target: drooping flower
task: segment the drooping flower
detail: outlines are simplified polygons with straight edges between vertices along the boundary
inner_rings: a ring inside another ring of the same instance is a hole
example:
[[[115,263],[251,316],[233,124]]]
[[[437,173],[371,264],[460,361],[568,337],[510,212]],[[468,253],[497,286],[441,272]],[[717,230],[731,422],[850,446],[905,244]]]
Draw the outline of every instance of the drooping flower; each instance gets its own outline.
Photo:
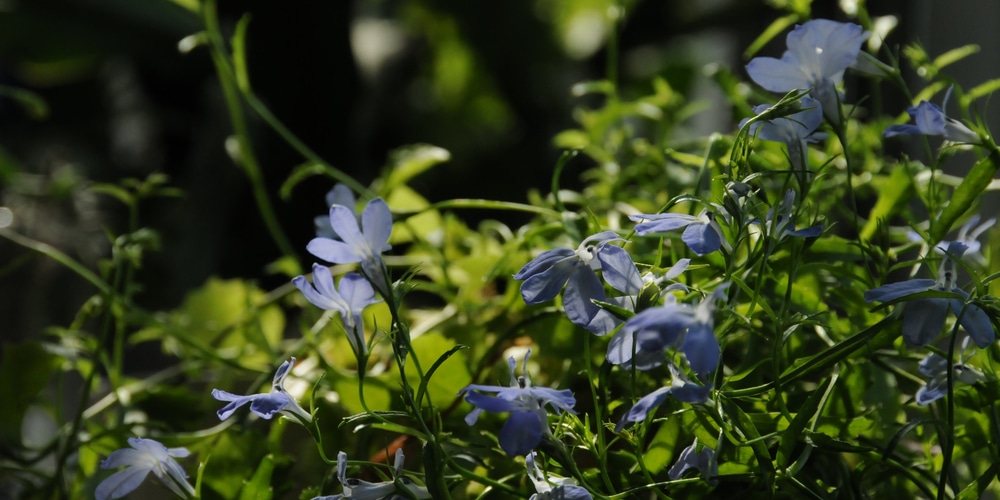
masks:
[[[592,500],[591,494],[584,488],[577,485],[575,479],[552,476],[547,477],[538,467],[535,461],[536,452],[531,452],[526,457],[526,465],[528,476],[534,485],[537,493],[532,495],[528,500]]]
[[[681,453],[676,463],[672,466],[668,472],[668,476],[672,480],[680,479],[686,471],[693,469],[698,470],[709,484],[713,486],[717,483],[716,477],[718,476],[718,462],[715,454],[715,450],[707,447],[702,447],[701,451],[697,451],[698,444],[697,437],[693,443],[684,449]]]
[[[807,170],[806,154],[808,142],[817,142],[824,134],[815,132],[822,123],[823,117],[823,111],[821,103],[815,99],[808,97],[803,97],[799,103],[802,110],[793,114],[771,120],[750,123],[749,134],[764,140],[782,142],[787,145],[789,158],[794,168],[798,170]],[[762,104],[753,108],[754,113],[759,114],[769,109],[770,105]],[[750,119],[746,118],[739,123],[739,128],[743,127]]]
[[[219,401],[230,402],[217,412],[219,420],[226,420],[239,408],[249,403],[252,412],[265,419],[271,419],[276,413],[280,412],[292,417],[304,424],[311,421],[311,417],[284,388],[283,383],[295,363],[295,358],[293,357],[280,365],[274,376],[271,393],[240,396],[214,388],[211,396]]]
[[[184,458],[191,454],[186,448],[168,448],[156,440],[139,438],[129,438],[128,442],[131,447],[117,450],[111,453],[99,466],[104,469],[126,468],[116,472],[101,482],[95,490],[96,500],[104,500],[121,498],[136,489],[151,472],[168,488],[182,498],[193,498],[195,494],[194,488],[187,482],[187,475],[174,458]]]
[[[805,229],[796,230],[793,217],[794,213],[793,208],[795,196],[795,191],[787,190],[781,205],[769,209],[766,218],[767,234],[776,240],[780,240],[787,236],[806,237],[816,237],[820,235],[823,229],[821,225],[815,225]]]
[[[392,500],[406,498],[428,499],[432,498],[425,487],[416,485],[409,477],[402,475],[405,458],[402,449],[398,448],[395,453],[394,462],[394,476],[396,480],[385,481],[374,483],[355,478],[346,477],[347,463],[347,456],[345,452],[339,452],[337,457],[338,479],[343,486],[343,494],[315,497],[311,500]],[[405,496],[401,494],[397,481],[406,489],[409,494]]]
[[[371,285],[364,277],[356,273],[347,273],[340,280],[339,289],[335,286],[330,269],[325,266],[313,264],[313,284],[309,283],[303,275],[293,278],[292,283],[301,291],[308,301],[319,308],[338,312],[353,349],[359,357],[367,353],[362,316],[363,310],[368,306],[379,302]]]
[[[836,86],[842,81],[845,70],[856,62],[862,44],[871,34],[858,25],[822,19],[816,19],[796,26],[786,37],[787,49],[780,59],[768,57],[758,57],[751,60],[746,67],[747,72],[752,80],[765,89],[774,92],[786,92],[797,89],[811,89],[810,94],[822,104],[824,114],[832,123],[839,124],[841,120],[840,100]]]
[[[498,436],[500,446],[508,456],[523,456],[531,452],[542,440],[545,435],[550,435],[547,418],[546,406],[550,406],[557,414],[563,411],[574,413],[575,398],[570,390],[559,390],[543,387],[532,387],[526,366],[530,355],[530,350],[526,353],[522,366],[522,377],[517,377],[515,372],[516,362],[512,356],[508,359],[511,381],[510,387],[491,386],[472,384],[462,389],[459,394],[464,394],[466,401],[476,407],[465,418],[466,423],[471,426],[475,424],[482,412],[509,413],[507,421],[502,428]],[[496,393],[496,396],[488,396],[480,393]]]
[[[627,424],[645,421],[649,413],[666,401],[667,397],[672,395],[679,401],[691,404],[702,404],[707,402],[712,386],[707,386],[695,383],[688,379],[681,370],[672,363],[668,361],[668,367],[671,373],[671,385],[658,389],[638,400],[628,412],[617,423],[615,431],[620,432]]]
[[[337,264],[360,263],[366,276],[384,297],[390,295],[389,284],[381,254],[391,248],[388,242],[392,227],[392,215],[385,201],[380,198],[375,198],[368,202],[362,213],[360,226],[352,208],[341,205],[333,205],[330,209],[330,222],[339,239],[320,237],[315,238],[308,243],[307,250],[313,255],[328,262]]]
[[[724,246],[729,250],[729,243],[723,238],[721,228],[715,219],[716,213],[703,209],[698,216],[673,213],[631,215],[629,219],[638,223],[635,227],[636,233],[641,236],[653,233],[665,232],[683,228],[682,241],[696,254],[700,256],[717,251]]]
[[[947,395],[948,391],[948,368],[949,364],[947,359],[935,353],[931,353],[919,362],[918,369],[923,375],[931,379],[918,390],[915,396],[916,402],[921,405],[927,405]],[[968,351],[970,337],[965,337],[962,342],[960,360],[952,366],[954,380],[968,384],[973,384],[984,379],[984,375],[975,368],[966,364],[973,353]]]
[[[904,338],[910,345],[919,346],[927,345],[936,339],[942,331],[949,311],[959,316],[959,323],[981,349],[994,342],[995,336],[994,329],[989,317],[979,306],[964,303],[969,294],[955,286],[956,275],[951,255],[958,259],[968,247],[962,242],[951,242],[948,247],[947,254],[941,264],[938,279],[913,279],[886,285],[864,292],[866,302],[888,302],[911,295],[933,290],[958,294],[962,299],[936,297],[912,299],[901,304],[903,321],[902,328]]]
[[[337,183],[325,196],[326,206],[330,207],[334,205],[341,205],[347,207],[353,211],[357,202],[352,190],[342,183]],[[319,215],[314,218],[314,223],[317,237],[335,239],[340,239],[332,226],[329,215]]]
[[[563,306],[568,319],[575,324],[581,326],[598,335],[606,335],[622,322],[611,313],[597,306],[592,300],[607,301],[603,285],[595,274],[595,270],[601,270],[606,281],[620,291],[631,294],[637,294],[639,290],[634,285],[641,282],[638,271],[628,253],[620,247],[607,243],[620,238],[612,231],[605,231],[586,238],[577,249],[559,248],[544,252],[528,263],[513,277],[517,280],[522,280],[521,293],[526,304],[536,304],[552,300],[566,286],[563,296]]]
[[[888,126],[884,132],[884,137],[890,137],[903,134],[916,134],[942,136],[947,140],[962,143],[977,144],[981,143],[980,137],[965,125],[957,120],[948,117],[942,108],[946,107],[952,90],[949,86],[941,107],[927,101],[922,101],[916,106],[908,108],[907,112],[915,124],[899,124]]]
[[[691,368],[700,377],[706,377],[716,369],[722,351],[714,334],[714,319],[715,303],[723,298],[729,283],[719,285],[712,295],[704,299],[697,307],[668,301],[663,306],[647,309],[630,318],[610,341],[606,358],[611,364],[635,366],[637,370],[647,370],[660,365],[665,361],[663,353],[667,348],[676,348],[683,352]]]

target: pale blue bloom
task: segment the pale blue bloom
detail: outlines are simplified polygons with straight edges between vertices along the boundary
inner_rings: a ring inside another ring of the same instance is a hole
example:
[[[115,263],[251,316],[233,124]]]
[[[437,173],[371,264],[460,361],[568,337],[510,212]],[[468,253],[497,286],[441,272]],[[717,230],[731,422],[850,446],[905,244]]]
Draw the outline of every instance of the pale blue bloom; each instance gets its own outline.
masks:
[[[764,140],[782,142],[787,145],[789,158],[794,168],[798,170],[807,170],[806,151],[806,142],[816,142],[825,135],[815,131],[822,124],[823,116],[822,104],[814,98],[804,97],[798,102],[802,110],[793,114],[771,120],[751,123],[749,127],[749,134]],[[770,105],[763,104],[752,108],[756,115],[770,109]],[[750,119],[746,118],[739,123],[739,128],[743,127]]]
[[[511,381],[511,387],[491,386],[472,384],[462,389],[459,394],[464,394],[466,401],[476,407],[465,418],[466,424],[473,426],[482,412],[509,413],[509,417],[498,435],[498,440],[501,447],[508,456],[526,455],[539,445],[544,435],[550,435],[547,418],[546,406],[550,405],[557,414],[566,411],[574,414],[575,398],[570,390],[558,390],[542,387],[532,387],[526,366],[530,355],[530,350],[526,353],[522,366],[522,377],[517,377],[515,372],[516,362],[512,356],[508,359]],[[473,391],[496,393],[496,396],[488,396]]]
[[[592,496],[585,488],[578,486],[573,478],[565,478],[553,476],[546,476],[538,467],[535,461],[536,452],[531,452],[526,457],[526,466],[529,478],[534,485],[537,492],[531,496],[528,500],[592,500]]]
[[[996,224],[996,218],[990,218],[984,221],[980,224],[981,217],[978,214],[973,216],[964,224],[960,228],[955,241],[942,241],[934,247],[935,251],[941,254],[954,242],[962,243],[967,247],[966,251],[961,255],[962,261],[972,261],[983,267],[987,267],[989,263],[981,251],[982,246],[978,239],[983,233]],[[907,233],[907,237],[911,242],[925,243],[923,238],[917,231],[911,230]]]
[[[363,310],[368,306],[379,302],[371,285],[364,277],[356,273],[347,273],[340,280],[339,289],[335,286],[330,269],[325,266],[313,264],[313,284],[309,283],[303,275],[293,278],[292,283],[301,291],[308,301],[319,308],[338,312],[353,349],[359,357],[367,353],[362,315]]]
[[[395,481],[385,481],[374,483],[355,478],[346,477],[347,463],[347,456],[345,452],[339,452],[337,457],[338,479],[343,486],[343,494],[315,497],[311,500],[399,500],[407,498],[427,499],[432,498],[425,487],[416,485],[410,478],[402,475],[405,458],[402,449],[398,448],[395,453],[394,464],[394,473]],[[409,495],[400,494],[398,483],[402,483],[402,487],[406,489]]]
[[[966,292],[955,286],[955,271],[951,257],[946,256],[939,268],[939,279],[913,279],[886,285],[864,292],[866,302],[888,302],[908,296],[932,290],[954,293],[963,298],[918,298],[907,301],[901,305],[903,322],[902,326],[903,336],[909,344],[916,346],[924,346],[935,340],[943,329],[948,313],[960,314],[959,323],[969,334],[980,348],[985,348],[995,340],[994,329],[989,317],[979,306],[964,303],[969,296]],[[947,253],[951,256],[961,257],[967,247],[962,242],[950,242]]]
[[[117,450],[111,453],[99,466],[103,469],[127,468],[116,472],[101,482],[95,490],[96,500],[104,500],[120,498],[137,489],[151,471],[168,488],[182,498],[193,498],[195,494],[194,488],[187,482],[187,475],[174,458],[183,458],[191,455],[186,448],[168,448],[154,439],[129,438],[128,442],[131,447]]]
[[[610,341],[606,358],[611,364],[635,366],[637,370],[647,370],[660,365],[665,361],[663,353],[667,348],[675,348],[683,352],[691,368],[700,377],[706,377],[716,369],[722,352],[714,333],[714,314],[716,301],[723,299],[729,284],[725,282],[696,307],[669,301],[662,306],[645,310],[630,318]]]
[[[380,198],[375,198],[368,202],[362,213],[360,226],[352,208],[341,205],[333,205],[330,209],[330,222],[339,239],[319,237],[312,239],[306,247],[309,252],[319,258],[334,264],[359,263],[366,276],[385,298],[390,295],[389,284],[381,254],[391,248],[388,242],[392,227],[392,215],[385,201]]]
[[[671,373],[671,385],[658,389],[638,400],[630,410],[617,423],[615,431],[620,432],[627,424],[645,421],[649,413],[659,406],[671,395],[681,402],[692,404],[702,404],[708,401],[708,397],[712,388],[711,384],[707,386],[692,382],[672,363],[668,362],[668,366]]]
[[[728,243],[723,239],[721,229],[715,219],[715,213],[703,209],[698,216],[673,213],[631,215],[629,219],[638,223],[635,227],[635,232],[641,236],[653,233],[665,232],[683,228],[682,241],[696,254],[700,256],[717,251],[725,245],[728,250]]]
[[[948,391],[948,360],[935,353],[931,353],[919,362],[918,368],[923,375],[931,379],[917,391],[915,398],[916,402],[921,405],[927,405],[947,395]],[[953,380],[969,384],[974,384],[985,379],[984,375],[975,368],[966,364],[973,354],[968,350],[970,337],[965,337],[962,342],[960,360],[953,365]]]
[[[676,463],[672,466],[668,472],[668,477],[672,480],[680,479],[686,471],[693,469],[698,470],[709,484],[713,486],[717,483],[718,469],[718,464],[715,452],[716,451],[708,447],[704,447],[699,451],[697,451],[698,443],[697,438],[693,443],[684,449],[681,453]]]
[[[780,206],[770,208],[766,217],[767,231],[769,236],[777,240],[780,240],[787,236],[806,237],[816,237],[820,235],[823,229],[821,225],[815,225],[805,229],[796,230],[793,218],[793,210],[795,194],[795,190],[787,190]],[[778,213],[775,215],[776,208]]]
[[[810,94],[822,104],[824,115],[834,123],[840,124],[839,94],[835,87],[842,81],[845,70],[857,60],[862,43],[871,35],[859,25],[822,19],[815,19],[795,27],[786,37],[787,49],[780,59],[768,57],[758,57],[751,60],[746,67],[747,72],[752,80],[765,89],[774,92],[787,92],[797,89],[811,89]]]
[[[902,134],[916,134],[942,136],[947,140],[961,143],[980,144],[981,140],[977,134],[962,123],[957,120],[947,117],[942,108],[946,107],[951,91],[951,87],[947,91],[941,107],[927,101],[922,101],[916,106],[908,108],[908,113],[915,124],[900,124],[888,126],[884,132],[884,138]]]
[[[594,334],[605,335],[614,329],[622,320],[594,304],[593,300],[608,301],[602,284],[595,274],[595,270],[601,270],[605,280],[615,288],[629,294],[637,294],[641,286],[641,279],[633,261],[625,250],[609,243],[620,238],[612,231],[605,231],[586,238],[576,249],[560,248],[544,252],[528,263],[513,277],[517,280],[522,280],[521,293],[526,304],[536,304],[552,300],[566,286],[563,296],[563,306],[568,319],[573,323],[586,328]]]
[[[311,417],[283,387],[284,380],[295,363],[295,358],[293,357],[280,365],[274,376],[271,393],[240,396],[214,388],[211,396],[219,401],[230,402],[217,412],[219,420],[226,420],[239,408],[249,403],[251,411],[265,419],[271,419],[276,413],[281,412],[296,419],[304,424],[311,421]]]
[[[351,189],[342,183],[338,183],[326,194],[325,199],[327,207],[335,205],[341,205],[347,207],[353,211],[356,205],[356,199]],[[314,223],[317,237],[335,239],[339,239],[336,232],[332,227],[329,215],[319,215],[314,218]]]

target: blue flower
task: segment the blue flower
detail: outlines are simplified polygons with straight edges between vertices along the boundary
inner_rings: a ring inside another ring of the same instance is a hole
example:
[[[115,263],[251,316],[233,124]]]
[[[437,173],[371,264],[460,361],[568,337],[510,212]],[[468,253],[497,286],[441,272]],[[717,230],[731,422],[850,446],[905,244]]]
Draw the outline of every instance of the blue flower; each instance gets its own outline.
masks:
[[[95,490],[96,500],[118,499],[137,489],[151,471],[168,488],[182,498],[192,498],[196,495],[193,487],[188,483],[186,473],[173,458],[183,458],[191,455],[186,448],[168,448],[154,439],[129,438],[128,442],[131,447],[117,450],[111,453],[99,466],[103,469],[127,468],[116,472],[101,482]]]
[[[919,389],[915,396],[916,402],[921,405],[927,405],[945,396],[948,392],[947,384],[948,380],[948,361],[943,357],[935,353],[931,353],[919,362],[918,368],[921,373],[931,379]],[[967,384],[974,384],[984,379],[984,375],[973,367],[966,364],[971,355],[968,351],[970,337],[964,337],[961,348],[961,360],[953,365],[953,379]]]
[[[890,137],[902,134],[916,134],[942,136],[947,140],[961,143],[980,144],[981,140],[976,133],[957,120],[947,117],[942,107],[946,107],[951,91],[949,86],[941,107],[926,101],[922,101],[916,106],[908,108],[907,112],[915,124],[900,124],[888,126],[884,132],[884,137]]]
[[[803,110],[793,114],[767,121],[750,123],[749,134],[764,140],[782,142],[787,145],[789,158],[794,168],[798,170],[807,170],[806,151],[806,142],[815,142],[822,138],[824,134],[816,132],[823,119],[822,105],[815,99],[808,97],[803,97],[799,104]],[[770,105],[763,104],[752,108],[756,115],[770,109]],[[743,127],[750,119],[746,118],[739,123],[739,128]]]
[[[551,476],[547,477],[538,467],[535,461],[536,452],[531,452],[526,457],[526,466],[529,478],[534,485],[537,492],[531,496],[528,500],[592,500],[591,494],[584,488],[576,485],[574,479]]]
[[[271,419],[276,413],[281,412],[293,417],[304,424],[311,421],[311,417],[283,387],[284,380],[295,363],[295,358],[293,357],[280,365],[274,376],[271,393],[241,396],[217,389],[213,389],[212,397],[220,401],[230,402],[217,412],[219,420],[226,420],[239,408],[250,402],[250,410],[265,419]]]
[[[794,190],[788,190],[780,206],[769,209],[766,217],[767,233],[769,236],[779,241],[787,236],[806,237],[816,237],[820,235],[823,229],[821,225],[815,225],[805,229],[796,230],[793,218],[793,209],[795,194]],[[778,213],[774,214],[777,208]]]
[[[315,497],[311,500],[384,500],[408,498],[427,499],[432,498],[425,487],[416,485],[410,478],[402,475],[405,457],[401,448],[396,449],[394,463],[394,475],[396,481],[385,481],[374,483],[355,478],[346,477],[347,463],[347,456],[345,452],[339,452],[337,457],[338,479],[343,486],[343,494]],[[399,489],[397,481],[407,490],[409,495],[399,495]]]
[[[338,290],[334,283],[330,269],[314,263],[313,270],[313,284],[309,283],[303,275],[293,278],[292,283],[301,291],[308,301],[319,308],[338,312],[353,349],[358,356],[364,356],[367,352],[367,345],[365,341],[362,313],[367,306],[377,303],[374,290],[369,282],[362,276],[356,273],[347,273],[341,278]]]
[[[676,463],[672,466],[668,472],[668,477],[672,480],[680,479],[687,470],[694,469],[700,471],[710,486],[714,486],[717,482],[716,478],[718,475],[718,462],[715,454],[715,450],[704,446],[700,451],[697,451],[698,442],[696,438],[693,443],[684,449],[681,453]]]
[[[671,385],[656,390],[640,399],[617,423],[615,431],[620,432],[627,424],[645,421],[649,413],[663,403],[671,394],[679,401],[691,404],[702,404],[707,402],[712,386],[704,386],[691,381],[672,363],[668,362],[668,366],[671,373]]]
[[[994,341],[995,333],[989,317],[981,308],[973,304],[966,304],[969,294],[955,286],[955,270],[950,256],[961,257],[967,247],[962,242],[951,242],[948,248],[947,254],[941,265],[938,279],[913,279],[886,285],[864,292],[865,302],[888,302],[911,295],[933,290],[958,294],[962,298],[918,298],[907,301],[901,307],[903,336],[909,344],[916,346],[924,346],[935,340],[941,332],[949,312],[960,315],[959,323],[969,334],[980,348],[984,348]]]
[[[715,302],[722,299],[729,284],[725,282],[696,307],[669,301],[662,306],[645,310],[629,319],[610,341],[606,358],[611,364],[635,366],[637,370],[647,370],[658,366],[664,362],[663,352],[668,348],[678,348],[683,352],[691,368],[700,377],[706,377],[716,369],[722,351],[714,334],[714,320]]]
[[[501,447],[508,456],[527,455],[540,443],[544,435],[550,435],[545,407],[549,405],[558,413],[565,411],[572,413],[575,400],[570,390],[558,390],[541,387],[532,387],[526,366],[530,355],[530,350],[526,353],[522,367],[523,377],[517,377],[515,372],[516,362],[512,356],[508,359],[511,381],[511,387],[489,386],[472,384],[462,389],[459,394],[464,394],[466,401],[477,407],[465,417],[467,425],[474,425],[483,411],[499,413],[509,413],[508,419],[499,433],[498,440]],[[473,391],[496,393],[496,396],[488,396]]]
[[[723,239],[721,229],[716,221],[714,212],[704,210],[697,216],[673,213],[653,214],[642,214],[628,217],[635,222],[639,222],[635,227],[636,233],[641,236],[651,233],[665,232],[683,228],[682,241],[696,254],[700,256],[719,250],[724,245],[729,248],[728,242]]]
[[[353,211],[356,205],[356,199],[351,189],[341,183],[337,183],[325,196],[326,206],[330,207],[334,205],[341,205],[347,207]],[[314,217],[315,232],[317,237],[335,239],[340,239],[331,224],[329,214]]]
[[[844,71],[857,60],[861,45],[871,34],[858,25],[850,23],[843,23],[817,18],[795,27],[786,37],[787,49],[780,59],[768,57],[753,58],[746,67],[747,72],[752,80],[765,89],[774,92],[786,92],[797,89],[811,89],[811,95],[821,103],[824,115],[834,123],[840,123],[839,97],[836,88],[843,78]]]
[[[360,263],[365,275],[385,298],[390,295],[389,284],[381,254],[391,248],[388,242],[392,227],[392,216],[386,203],[379,197],[368,202],[362,214],[360,226],[352,208],[341,205],[333,205],[330,209],[330,221],[332,229],[336,232],[338,239],[318,237],[309,242],[306,249],[313,255],[328,262],[337,264]]]
[[[552,300],[566,286],[563,296],[563,306],[568,318],[572,323],[581,326],[598,335],[605,335],[614,329],[621,321],[611,313],[597,306],[592,300],[608,301],[602,284],[595,274],[594,270],[601,270],[606,281],[617,289],[629,294],[637,294],[641,287],[639,273],[627,252],[621,248],[607,243],[620,238],[612,231],[605,231],[586,238],[577,249],[559,248],[544,252],[529,262],[513,277],[517,280],[522,280],[521,293],[526,304],[536,304]]]

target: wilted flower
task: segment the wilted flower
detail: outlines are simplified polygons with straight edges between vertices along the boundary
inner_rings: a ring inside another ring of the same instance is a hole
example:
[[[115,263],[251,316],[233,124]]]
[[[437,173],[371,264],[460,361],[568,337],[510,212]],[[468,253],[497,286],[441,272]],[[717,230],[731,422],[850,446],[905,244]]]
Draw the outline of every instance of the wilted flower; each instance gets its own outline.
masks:
[[[354,351],[359,356],[363,356],[367,351],[367,345],[365,341],[362,313],[367,306],[377,303],[373,287],[364,277],[356,273],[347,273],[340,280],[339,289],[335,286],[330,269],[325,266],[313,264],[313,284],[309,283],[303,275],[293,278],[292,283],[301,291],[308,301],[319,308],[338,312]]]
[[[341,183],[337,183],[325,196],[326,206],[330,207],[334,205],[341,205],[347,207],[353,211],[356,205],[356,199],[351,189]],[[314,223],[317,237],[335,239],[339,239],[336,232],[332,227],[329,215],[319,215],[314,218]]]
[[[592,500],[592,496],[585,488],[578,486],[573,478],[564,478],[551,476],[546,477],[538,467],[535,461],[536,452],[531,452],[526,457],[526,465],[528,476],[534,485],[537,493],[532,495],[529,500]]]
[[[916,106],[908,108],[907,112],[915,124],[900,124],[888,126],[884,132],[884,138],[902,134],[916,134],[942,136],[947,140],[961,143],[980,144],[981,140],[977,134],[962,123],[957,120],[947,117],[942,108],[946,107],[951,93],[950,86],[946,93],[941,107],[926,101],[922,101]]]
[[[751,60],[746,67],[747,72],[752,80],[765,89],[774,92],[786,92],[797,89],[811,89],[811,95],[821,103],[824,115],[834,123],[840,123],[840,101],[836,87],[842,80],[844,71],[856,61],[862,44],[871,34],[858,25],[822,19],[815,19],[795,27],[786,37],[787,49],[780,59],[768,57],[758,57]]]
[[[295,363],[295,358],[293,357],[280,365],[274,376],[271,393],[240,396],[214,388],[211,394],[215,399],[229,403],[217,412],[219,419],[224,420],[228,418],[239,408],[250,402],[250,410],[265,419],[271,419],[276,413],[281,412],[293,417],[303,424],[310,422],[312,418],[283,387],[284,380]]]
[[[182,498],[193,498],[195,494],[194,488],[188,483],[186,473],[173,458],[183,458],[191,455],[186,448],[168,448],[154,439],[129,438],[128,442],[131,447],[117,450],[111,453],[99,466],[103,469],[127,468],[116,472],[101,482],[95,490],[96,500],[118,499],[137,489],[151,471],[168,488]]]
[[[671,385],[658,389],[638,400],[628,412],[617,423],[615,431],[620,432],[627,424],[645,421],[648,414],[664,402],[671,394],[679,401],[691,404],[702,404],[707,402],[712,386],[705,386],[690,381],[678,367],[668,361],[668,366],[671,373]]]
[[[530,350],[526,353],[522,366],[522,377],[517,377],[515,372],[516,362],[512,356],[508,359],[511,381],[510,387],[490,386],[472,384],[462,389],[458,394],[464,394],[466,401],[477,407],[465,417],[467,425],[474,425],[483,411],[510,414],[498,436],[499,445],[510,456],[527,455],[540,443],[544,435],[550,434],[545,407],[550,404],[557,414],[564,410],[572,414],[575,400],[570,390],[558,390],[542,387],[532,387],[526,366],[530,355]],[[473,391],[496,393],[496,396],[488,396]]]
[[[947,359],[935,353],[931,353],[919,362],[918,368],[923,375],[931,379],[918,390],[915,396],[916,402],[921,405],[926,405],[943,397],[948,393],[948,368],[949,364]],[[965,337],[962,343],[960,361],[953,365],[953,379],[967,384],[973,384],[985,378],[977,369],[966,364],[972,353],[968,352],[970,337]]]
[[[640,235],[670,231],[685,228],[681,239],[694,253],[700,256],[717,251],[725,245],[728,250],[729,244],[723,239],[721,229],[715,219],[715,213],[703,209],[698,216],[673,213],[631,215],[629,219],[638,223],[635,227],[636,233]]]
[[[416,485],[410,478],[402,475],[405,458],[402,449],[398,448],[395,453],[394,466],[394,476],[397,481],[385,481],[374,483],[346,476],[347,462],[347,456],[345,452],[339,452],[337,457],[338,479],[343,486],[343,493],[338,495],[315,497],[311,500],[392,500],[408,498],[427,499],[432,498],[425,487]],[[400,494],[398,483],[402,484],[409,494],[405,495]]]
[[[342,205],[333,205],[330,209],[330,224],[339,239],[316,237],[308,243],[307,250],[313,255],[328,262],[340,264],[353,263],[360,263],[366,276],[385,298],[390,295],[389,284],[381,254],[391,248],[388,242],[392,227],[392,216],[386,203],[379,197],[368,202],[362,214],[360,227],[353,209]]]
[[[799,103],[802,110],[787,116],[777,118],[772,120],[755,122],[750,124],[749,133],[763,140],[782,142],[787,145],[789,158],[794,168],[800,170],[807,169],[806,154],[806,142],[817,142],[824,134],[816,133],[816,129],[821,125],[823,118],[823,108],[818,100],[808,97],[803,97]],[[754,113],[759,114],[769,109],[769,105],[763,104],[753,108]],[[740,122],[739,128],[743,127],[750,119],[746,118]]]
[[[707,447],[702,447],[701,451],[697,451],[698,443],[697,438],[693,443],[684,449],[681,453],[677,461],[668,472],[668,476],[672,480],[680,479],[687,470],[692,469],[698,470],[710,485],[714,486],[717,482],[716,478],[718,475],[718,462],[715,454],[715,450]]]
[[[601,269],[605,279],[618,290],[631,294],[637,294],[639,290],[633,286],[640,281],[639,274],[631,258],[624,249],[607,243],[620,238],[612,231],[605,231],[586,238],[576,249],[558,248],[544,252],[528,263],[513,278],[522,281],[521,294],[526,304],[536,304],[551,300],[566,286],[563,296],[563,306],[567,316],[572,323],[586,328],[594,334],[605,335],[614,329],[621,321],[611,313],[597,306],[592,300],[607,301],[603,285],[594,272]]]
[[[979,306],[964,303],[969,295],[955,285],[955,269],[950,256],[960,257],[968,247],[962,242],[951,242],[948,247],[947,254],[940,267],[938,279],[913,279],[886,285],[864,292],[865,302],[888,302],[911,295],[933,290],[958,294],[963,299],[934,297],[913,299],[901,304],[903,321],[902,328],[904,337],[909,344],[916,346],[924,346],[936,339],[943,329],[946,318],[949,312],[960,315],[959,322],[981,349],[994,342],[995,333],[989,317]]]

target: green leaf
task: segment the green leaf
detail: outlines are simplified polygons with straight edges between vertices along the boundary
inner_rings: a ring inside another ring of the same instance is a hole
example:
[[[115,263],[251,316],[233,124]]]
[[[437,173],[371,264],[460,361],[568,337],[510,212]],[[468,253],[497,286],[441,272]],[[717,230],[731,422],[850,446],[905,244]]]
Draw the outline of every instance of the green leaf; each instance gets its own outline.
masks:
[[[425,144],[416,144],[397,149],[390,154],[390,159],[388,168],[389,172],[383,176],[385,183],[380,191],[384,196],[397,187],[405,184],[411,179],[437,165],[449,161],[451,156],[448,150],[436,146]]]
[[[753,57],[756,53],[775,37],[792,25],[800,20],[800,16],[796,14],[789,14],[789,15],[779,18],[772,22],[762,33],[759,37],[752,42],[743,54],[745,58]]]
[[[941,241],[950,230],[956,221],[963,216],[987,188],[1000,167],[1000,150],[994,149],[987,158],[982,159],[973,166],[970,172],[955,191],[949,203],[943,210],[940,216],[931,223],[930,234],[932,241]]]
[[[21,448],[21,436],[22,421],[28,408],[48,384],[53,374],[57,369],[59,361],[57,357],[50,353],[39,342],[25,342],[17,344],[7,344],[2,348],[3,357],[0,366],[0,407],[0,444],[9,449]]]
[[[777,464],[782,469],[788,468],[795,459],[793,453],[795,446],[799,443],[807,424],[815,417],[826,391],[819,388],[826,385],[826,381],[823,382],[809,396],[803,406],[799,407],[797,412],[786,430],[782,432],[777,454]],[[831,384],[836,379],[831,379]]]
[[[422,367],[430,367],[441,361],[448,373],[447,377],[438,376],[427,381],[426,392],[432,404],[441,407],[450,406],[455,400],[459,391],[471,382],[472,378],[467,369],[468,362],[464,353],[460,352],[460,348],[453,339],[447,338],[437,332],[433,332],[422,335],[412,340],[413,349]],[[422,382],[419,378],[413,363],[407,363],[405,367],[407,377],[412,385],[419,386]]]
[[[253,475],[249,481],[245,481],[239,497],[240,500],[270,500],[273,495],[273,489],[270,484],[274,466],[274,456],[268,453],[261,461]]]
[[[1000,78],[987,81],[971,89],[961,97],[960,105],[962,108],[966,108],[973,101],[981,97],[989,95],[998,90],[1000,90]]]
[[[249,93],[251,90],[248,73],[245,42],[248,27],[251,17],[249,14],[244,14],[240,19],[238,23],[234,34],[231,40],[233,51],[232,55],[233,67],[237,84],[243,93]]]
[[[912,178],[904,167],[897,166],[887,180],[881,184],[879,191],[880,195],[870,214],[861,234],[863,240],[870,240],[875,233],[880,221],[887,221],[907,205],[913,191]]]
[[[947,66],[963,59],[980,51],[980,46],[973,44],[963,46],[953,49],[946,52],[935,58],[932,63],[937,69],[941,69]]]
[[[23,107],[30,117],[36,120],[41,120],[47,118],[50,110],[45,100],[37,93],[23,89],[0,84],[0,96],[5,96],[11,98]]]

